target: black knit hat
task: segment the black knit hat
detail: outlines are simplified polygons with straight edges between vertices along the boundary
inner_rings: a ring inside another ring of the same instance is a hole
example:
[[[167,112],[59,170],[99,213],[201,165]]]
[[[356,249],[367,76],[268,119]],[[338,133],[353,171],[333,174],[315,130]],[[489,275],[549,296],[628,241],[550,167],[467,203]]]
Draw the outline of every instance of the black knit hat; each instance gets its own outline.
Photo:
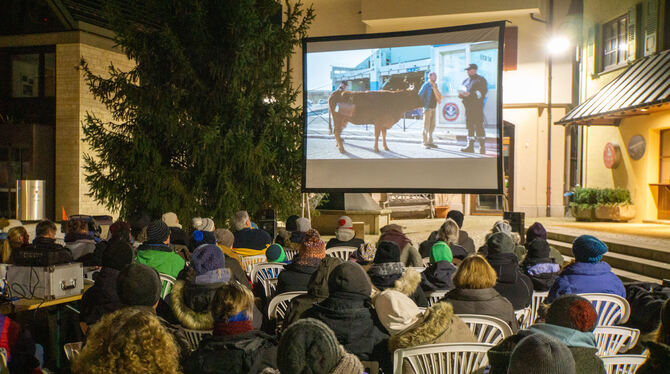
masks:
[[[383,263],[396,262],[400,262],[400,250],[397,244],[393,242],[389,241],[383,241],[378,244],[375,256],[373,262],[378,264]]]
[[[528,252],[525,258],[534,259],[548,259],[550,256],[550,247],[547,241],[539,237],[531,241],[527,246]]]
[[[464,219],[464,214],[461,212],[457,210],[450,210],[447,214],[447,219],[451,219],[455,221],[460,229],[462,227]]]
[[[538,333],[523,338],[516,346],[512,352],[507,374],[527,374],[531,373],[554,374],[576,374],[576,366],[575,361],[569,348],[560,341],[545,334]]]
[[[147,227],[147,243],[156,244],[161,244],[165,242],[169,238],[170,234],[170,230],[166,223],[161,220],[155,220],[150,223]]]
[[[124,305],[131,306],[153,306],[158,302],[161,293],[162,285],[158,272],[155,269],[143,264],[129,264],[122,269],[117,278],[117,292],[120,300]]]
[[[133,250],[130,244],[124,240],[118,239],[109,242],[102,255],[102,266],[112,268],[120,271],[127,265],[133,262]]]
[[[372,291],[372,285],[364,269],[355,262],[348,261],[335,267],[328,277],[328,289],[330,295],[341,293],[354,294],[369,297]]]
[[[598,318],[598,314],[589,300],[577,295],[570,294],[561,296],[552,302],[549,308],[545,319],[546,323],[569,328],[585,332],[589,332],[594,330],[597,324]]]
[[[342,352],[339,347],[338,341],[332,330],[324,323],[318,320],[310,318],[304,318],[294,323],[285,330],[279,342],[277,354],[277,364],[281,373],[329,373],[337,366],[342,357]]]
[[[300,217],[296,215],[291,215],[293,216],[289,216],[286,221],[286,230],[290,232],[297,231],[297,219],[300,218]]]
[[[496,232],[489,237],[486,242],[486,246],[488,250],[488,255],[499,253],[513,253],[515,248],[515,244],[509,235],[502,232]]]

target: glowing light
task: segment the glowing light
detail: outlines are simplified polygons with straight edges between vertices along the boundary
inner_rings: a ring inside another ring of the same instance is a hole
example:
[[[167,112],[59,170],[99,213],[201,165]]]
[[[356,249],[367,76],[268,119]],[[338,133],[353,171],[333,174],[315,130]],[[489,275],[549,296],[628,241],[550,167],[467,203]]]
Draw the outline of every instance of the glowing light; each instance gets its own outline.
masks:
[[[553,36],[549,41],[547,45],[548,52],[555,55],[563,53],[568,50],[570,46],[570,42],[566,37],[562,36]]]

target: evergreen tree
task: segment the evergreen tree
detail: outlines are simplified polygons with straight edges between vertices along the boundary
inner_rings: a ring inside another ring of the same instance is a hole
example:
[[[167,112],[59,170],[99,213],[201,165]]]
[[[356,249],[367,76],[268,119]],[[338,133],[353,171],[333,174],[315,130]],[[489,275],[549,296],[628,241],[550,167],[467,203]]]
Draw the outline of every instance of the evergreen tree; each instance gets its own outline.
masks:
[[[194,215],[211,216],[221,222],[241,208],[253,213],[263,208],[274,208],[287,214],[299,204],[302,167],[302,110],[296,103],[298,91],[292,88],[287,61],[305,34],[314,16],[312,8],[305,8],[300,2],[286,1],[283,9],[276,0],[147,0],[142,3],[141,15],[109,5],[109,18],[119,46],[137,65],[130,71],[121,71],[111,64],[107,76],[93,75],[84,59],[80,65],[93,96],[104,103],[113,116],[112,122],[105,122],[89,112],[83,124],[84,140],[90,144],[93,153],[85,156],[85,174],[94,198],[110,209],[119,211],[123,218],[144,210],[156,217],[167,211],[175,211],[185,223]]]

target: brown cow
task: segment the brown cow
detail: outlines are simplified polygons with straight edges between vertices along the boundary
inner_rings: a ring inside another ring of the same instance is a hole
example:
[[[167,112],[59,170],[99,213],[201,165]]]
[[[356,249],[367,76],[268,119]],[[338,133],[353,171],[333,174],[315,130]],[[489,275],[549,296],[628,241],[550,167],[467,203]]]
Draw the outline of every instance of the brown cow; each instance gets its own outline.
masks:
[[[423,106],[422,102],[416,91],[411,86],[408,90],[394,91],[370,91],[356,92],[339,90],[331,94],[329,101],[329,112],[332,118],[336,143],[341,153],[345,153],[341,136],[342,131],[348,123],[359,125],[373,124],[375,128],[375,140],[374,151],[379,153],[378,142],[380,133],[382,134],[384,150],[389,150],[386,141],[386,131],[402,118],[404,113]]]

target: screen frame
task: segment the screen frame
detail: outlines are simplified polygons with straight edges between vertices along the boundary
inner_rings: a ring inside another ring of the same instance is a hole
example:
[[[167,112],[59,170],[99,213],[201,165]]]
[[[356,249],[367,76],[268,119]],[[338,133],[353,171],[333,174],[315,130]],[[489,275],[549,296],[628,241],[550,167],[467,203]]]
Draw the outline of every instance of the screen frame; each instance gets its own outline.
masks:
[[[475,194],[503,194],[503,119],[502,115],[503,107],[502,103],[503,99],[503,60],[505,21],[495,21],[489,22],[427,29],[377,33],[330,36],[310,37],[302,39],[302,81],[303,105],[302,109],[303,125],[301,193],[315,192],[319,193],[326,192],[372,193],[442,193]],[[307,167],[307,128],[308,124],[307,101],[307,43],[314,42],[343,41],[349,40],[372,39],[422,35],[499,27],[498,48],[498,62],[497,83],[498,91],[496,109],[498,123],[496,124],[499,155],[496,159],[497,179],[497,189],[482,189],[474,188],[470,189],[454,188],[318,188],[310,188],[306,187]]]

